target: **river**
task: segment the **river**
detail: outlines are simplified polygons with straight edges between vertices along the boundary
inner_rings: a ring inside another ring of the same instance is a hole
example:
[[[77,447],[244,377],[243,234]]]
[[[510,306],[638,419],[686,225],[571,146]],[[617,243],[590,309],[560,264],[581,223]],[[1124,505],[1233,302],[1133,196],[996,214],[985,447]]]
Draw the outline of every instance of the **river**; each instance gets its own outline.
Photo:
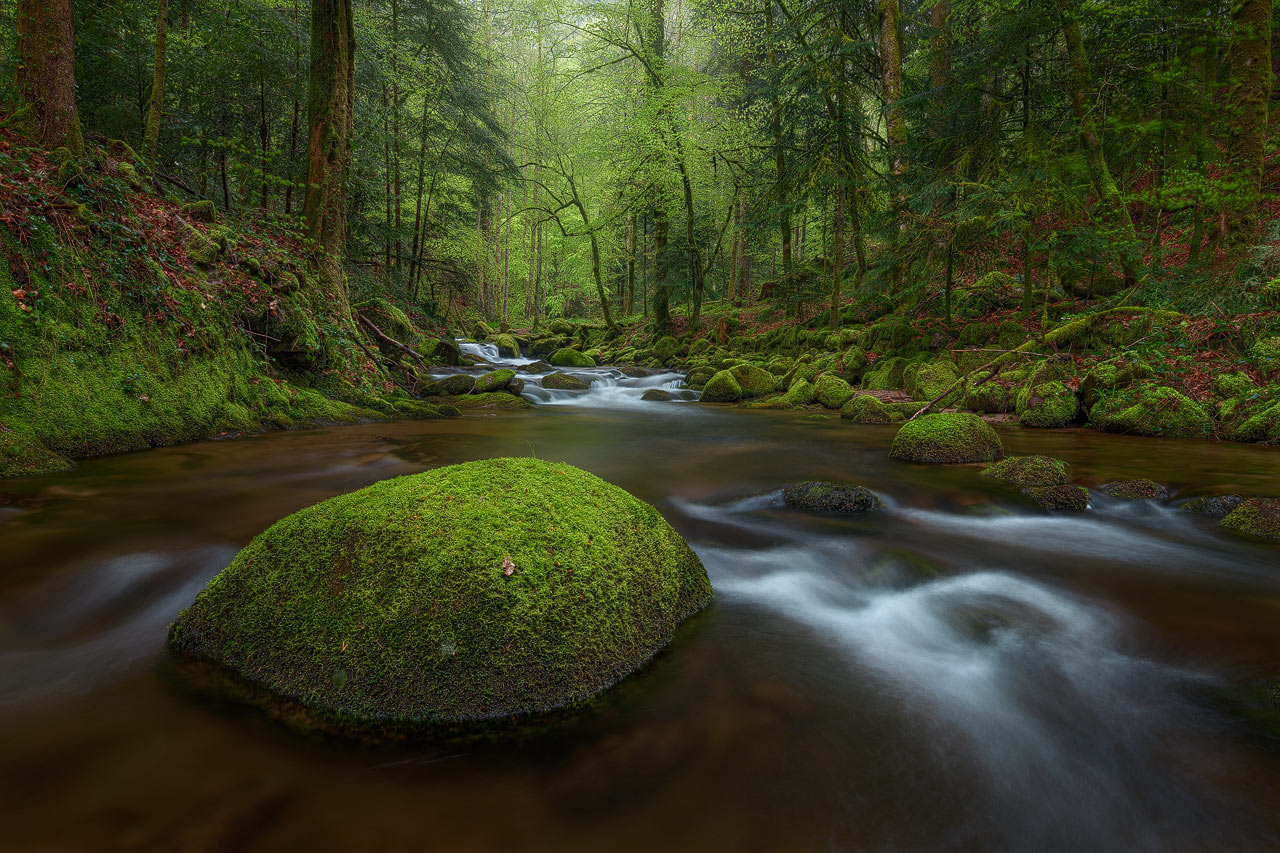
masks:
[[[639,401],[643,389],[677,384],[675,374],[633,378],[601,367],[592,392],[529,392],[543,404],[529,411],[472,412],[453,420],[373,424],[209,442],[86,461],[70,474],[0,483],[0,804],[7,850],[437,849],[442,850],[1244,850],[1280,848],[1280,753],[1213,700],[1229,680],[1280,660],[1280,550],[1222,536],[1212,522],[1162,505],[1116,503],[1099,494],[1083,515],[1046,515],[976,475],[979,468],[910,466],[887,459],[893,427],[857,426],[805,414]],[[514,743],[368,748],[298,736],[245,709],[191,696],[176,686],[163,648],[167,624],[252,536],[289,511],[388,477],[483,457],[526,454],[579,465],[655,504],[704,559],[718,600],[681,629],[671,649],[592,710],[542,737]],[[1001,428],[1007,450],[1062,456],[1086,485],[1141,474],[1169,484],[1177,499],[1208,491],[1280,492],[1280,452],[1268,448]],[[861,518],[810,517],[777,508],[777,488],[810,477],[854,481],[878,491],[889,508]]]

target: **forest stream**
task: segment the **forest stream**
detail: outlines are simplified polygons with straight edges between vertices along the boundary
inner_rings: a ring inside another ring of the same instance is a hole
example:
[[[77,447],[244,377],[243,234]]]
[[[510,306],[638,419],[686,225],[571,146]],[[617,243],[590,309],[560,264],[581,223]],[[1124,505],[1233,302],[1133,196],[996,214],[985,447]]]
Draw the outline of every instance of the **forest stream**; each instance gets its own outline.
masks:
[[[476,412],[454,420],[371,424],[195,444],[85,461],[72,473],[5,483],[0,515],[0,550],[9,566],[0,589],[0,800],[6,804],[6,843],[25,850],[98,849],[785,850],[852,849],[1188,850],[1273,848],[1280,843],[1280,754],[1219,702],[1222,687],[1254,666],[1280,659],[1280,579],[1276,549],[1226,537],[1212,520],[1173,508],[1178,498],[1213,490],[1261,493],[1280,478],[1280,456],[1262,447],[1119,437],[1086,431],[1001,429],[1007,450],[1066,458],[1085,484],[1141,474],[1171,486],[1173,504],[1118,503],[1095,491],[1091,510],[1079,515],[1048,515],[978,477],[979,466],[916,466],[890,461],[886,452],[895,427],[855,426],[798,414],[638,401],[645,388],[679,385],[679,373],[633,378],[599,367],[591,392],[527,391],[542,404],[527,412]],[[653,503],[701,556],[716,590],[715,605],[682,627],[670,649],[592,708],[543,735],[514,742],[368,747],[300,736],[243,707],[217,705],[177,688],[164,646],[167,624],[252,536],[293,510],[398,474],[503,454],[569,461]],[[776,489],[807,477],[863,483],[886,499],[886,510],[854,517],[818,517],[780,509]]]

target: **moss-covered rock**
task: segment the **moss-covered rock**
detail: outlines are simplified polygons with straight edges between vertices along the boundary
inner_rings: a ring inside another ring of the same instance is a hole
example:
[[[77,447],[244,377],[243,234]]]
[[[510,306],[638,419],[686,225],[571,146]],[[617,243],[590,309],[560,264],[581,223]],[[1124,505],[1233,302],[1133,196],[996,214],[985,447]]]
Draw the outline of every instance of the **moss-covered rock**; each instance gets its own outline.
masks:
[[[1179,438],[1205,438],[1213,433],[1213,422],[1203,407],[1170,387],[1145,385],[1104,394],[1089,411],[1089,419],[1094,426],[1105,431],[1151,436],[1163,436]]]
[[[675,399],[672,393],[666,390],[658,388],[650,388],[643,393],[641,398],[643,401],[658,402],[669,402]]]
[[[549,359],[551,365],[559,367],[593,367],[597,365],[590,356],[568,347],[562,347],[554,352]]]
[[[907,365],[906,359],[899,357],[881,358],[874,362],[863,375],[863,387],[869,390],[892,390],[901,389],[903,385],[903,374]]]
[[[839,410],[855,393],[854,389],[840,377],[829,373],[818,376],[813,384],[814,398],[826,408],[830,409]]]
[[[1126,389],[1151,379],[1155,374],[1154,370],[1141,359],[1130,355],[1124,355],[1098,364],[1089,370],[1080,384],[1079,396],[1082,408],[1088,413],[1107,393]]]
[[[497,391],[504,389],[516,378],[513,370],[504,368],[487,373],[476,379],[473,389],[474,393],[479,394]]]
[[[1059,428],[1067,426],[1075,421],[1078,408],[1078,402],[1075,393],[1061,382],[1051,381],[1032,386],[1026,386],[1019,392],[1016,402],[1016,410],[1019,415],[1019,423],[1024,426],[1036,428]]]
[[[971,411],[992,414],[1010,412],[1014,407],[1014,402],[1006,386],[995,380],[991,380],[978,384],[974,384],[967,388],[963,406]]]
[[[1168,489],[1164,486],[1151,480],[1142,478],[1105,483],[1098,490],[1116,499],[1129,501],[1142,500],[1164,501],[1168,499]]]
[[[674,358],[680,350],[681,346],[680,341],[671,336],[664,336],[655,342],[652,347],[653,356],[661,361],[666,362]]]
[[[1257,386],[1248,375],[1242,372],[1235,372],[1231,373],[1222,373],[1215,376],[1212,381],[1212,389],[1217,396],[1225,399],[1245,397],[1258,391]]]
[[[698,390],[704,387],[716,372],[713,368],[707,367],[698,367],[690,370],[686,376],[686,385],[691,388]]]
[[[904,461],[939,464],[975,462],[991,462],[1005,456],[999,437],[991,426],[975,415],[964,413],[941,413],[925,415],[907,423],[899,430],[893,441],[890,452],[891,458]]]
[[[808,481],[787,487],[783,492],[783,501],[786,506],[812,512],[851,514],[873,511],[883,508],[883,503],[875,493],[862,486],[830,482]]]
[[[771,397],[754,399],[744,400],[738,404],[738,408],[756,410],[790,410],[796,407],[781,395],[776,395]]]
[[[543,378],[541,383],[543,388],[554,390],[568,390],[579,391],[589,389],[591,383],[579,377],[564,373],[553,373]]]
[[[891,420],[890,413],[875,396],[863,394],[852,397],[841,407],[841,418],[862,424],[888,424]]]
[[[450,395],[461,395],[471,393],[476,384],[475,377],[468,374],[453,374],[438,381],[437,388],[441,394]]]
[[[1027,341],[1028,337],[1025,327],[1014,321],[1008,320],[999,324],[997,331],[997,347],[1004,350],[1013,350]]]
[[[197,221],[208,223],[215,223],[218,219],[216,204],[211,200],[205,199],[182,205],[180,211],[184,216]]]
[[[944,358],[918,365],[905,389],[915,399],[932,402],[954,385],[959,376],[959,371],[955,363]],[[949,395],[949,399],[940,401],[942,405],[948,405],[948,400],[958,399],[958,388],[955,395]]]
[[[741,364],[731,367],[730,371],[741,389],[741,395],[745,397],[753,397],[762,396],[770,393],[774,390],[775,378],[771,373],[755,365],[747,364]]]
[[[1058,511],[1083,511],[1088,509],[1090,498],[1088,490],[1079,486],[1067,484],[1062,485],[1024,488],[1022,491],[1044,509]]]
[[[1280,542],[1280,499],[1270,498],[1257,498],[1247,500],[1229,513],[1221,522],[1221,527],[1225,530],[1241,535],[1273,542]]]
[[[1021,487],[1048,487],[1066,484],[1071,476],[1070,466],[1063,460],[1040,455],[1019,457],[1008,457],[988,467],[980,475]]]
[[[584,703],[641,667],[670,641],[677,625],[711,601],[712,589],[697,556],[653,508],[605,481],[572,466],[529,459],[492,459],[389,480],[296,512],[259,534],[171,625],[168,647],[182,660],[204,664],[243,689],[240,694],[302,726],[372,735],[394,735],[547,712]]]
[[[531,408],[532,404],[524,398],[505,391],[500,392],[478,393],[464,395],[454,398],[450,402],[460,409],[522,409]]]
[[[743,395],[742,388],[730,370],[722,370],[713,375],[703,388],[700,400],[704,402],[735,402],[741,399]]]
[[[220,247],[215,241],[208,238],[196,228],[186,224],[183,231],[183,248],[188,258],[195,264],[207,266],[212,264],[216,261],[220,251]]]
[[[1241,495],[1225,495],[1205,496],[1194,498],[1181,505],[1181,510],[1217,518],[1224,518],[1246,501]]]
[[[1280,370],[1280,336],[1271,336],[1273,337],[1260,338],[1252,345],[1249,351],[1250,358],[1259,369],[1268,372]]]
[[[520,344],[515,336],[509,333],[500,333],[492,337],[492,342],[498,349],[500,356],[504,358],[518,358],[521,354]]]

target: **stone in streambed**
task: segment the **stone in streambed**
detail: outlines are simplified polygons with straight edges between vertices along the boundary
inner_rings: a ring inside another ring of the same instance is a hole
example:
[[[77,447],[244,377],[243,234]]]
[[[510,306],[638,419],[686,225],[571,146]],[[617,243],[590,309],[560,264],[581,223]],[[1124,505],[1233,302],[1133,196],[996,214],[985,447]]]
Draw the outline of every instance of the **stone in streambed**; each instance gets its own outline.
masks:
[[[1045,510],[1083,511],[1088,509],[1090,500],[1088,490],[1082,487],[1068,484],[1063,485],[1024,488],[1022,492],[1027,495]]]
[[[674,399],[673,395],[667,390],[656,388],[650,388],[643,393],[641,398],[643,401],[658,402],[668,402]]]
[[[223,688],[298,727],[382,737],[498,721],[580,705],[640,668],[669,642],[677,625],[711,601],[712,588],[697,556],[654,508],[591,474],[564,464],[524,458],[485,460],[384,481],[299,511],[259,534],[171,625],[167,644],[175,655]]]
[[[586,390],[590,388],[591,383],[576,376],[563,373],[553,373],[542,380],[543,389],[560,390],[571,390],[575,391]]]
[[[476,384],[475,377],[468,374],[454,374],[437,381],[437,388],[441,394],[454,396],[468,394],[474,389]]]
[[[1244,536],[1274,542],[1280,542],[1280,498],[1254,498],[1246,501],[1237,507],[1221,521],[1220,525],[1224,530]]]
[[[861,486],[829,482],[807,481],[786,488],[783,492],[783,500],[786,506],[807,511],[849,514],[873,511],[883,508],[883,503],[873,491]]]
[[[473,389],[474,393],[486,393],[504,389],[516,378],[513,370],[504,368],[490,372],[476,379]]]
[[[552,354],[549,360],[551,365],[559,367],[595,367],[596,363],[593,358],[571,348],[563,347]]]
[[[903,425],[894,438],[890,452],[890,457],[902,461],[936,464],[947,464],[973,462],[991,462],[1005,456],[999,437],[992,427],[976,415],[964,413],[940,413],[924,415]]]
[[[1140,478],[1106,483],[1099,487],[1099,491],[1111,497],[1121,500],[1129,501],[1144,500],[1163,501],[1168,499],[1168,488],[1149,479]]]
[[[1062,485],[1067,483],[1071,475],[1071,468],[1065,461],[1050,457],[1038,455],[1021,457],[1008,457],[990,466],[982,471],[981,476],[997,480],[1020,487],[1049,487]]]
[[[1204,496],[1190,499],[1180,507],[1181,510],[1215,517],[1220,519],[1225,517],[1246,501],[1241,495],[1230,495]]]

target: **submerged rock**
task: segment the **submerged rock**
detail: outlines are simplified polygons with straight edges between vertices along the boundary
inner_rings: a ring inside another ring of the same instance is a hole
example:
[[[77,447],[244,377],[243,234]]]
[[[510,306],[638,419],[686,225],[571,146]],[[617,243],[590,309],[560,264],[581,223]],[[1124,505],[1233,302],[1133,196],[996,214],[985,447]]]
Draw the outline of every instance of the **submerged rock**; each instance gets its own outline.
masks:
[[[1232,494],[1230,495],[1206,496],[1194,498],[1181,505],[1181,510],[1223,519],[1246,500],[1241,496]]]
[[[641,399],[645,401],[662,402],[668,402],[674,399],[673,395],[667,390],[656,388],[650,388],[643,393]]]
[[[516,367],[517,372],[531,374],[542,374],[552,372],[555,368],[544,360],[540,360]]]
[[[783,493],[783,500],[786,506],[813,512],[852,513],[859,513],[877,510],[883,508],[883,503],[875,493],[863,486],[843,484],[831,482],[807,481],[786,488]]]
[[[975,462],[990,462],[1005,456],[999,437],[992,427],[976,415],[964,413],[941,413],[924,415],[903,425],[893,440],[890,452],[891,458],[904,461],[940,464]]]
[[[591,474],[567,465],[526,458],[485,460],[388,480],[298,511],[258,535],[170,626],[168,648],[235,694],[300,727],[383,737],[533,714],[579,705],[634,672],[671,641],[675,626],[710,602],[713,593],[700,560],[654,508]]]
[[[554,373],[542,379],[542,388],[556,390],[586,390],[590,388],[591,383],[579,377],[563,373]]]
[[[1052,487],[1066,484],[1071,476],[1070,466],[1063,460],[1040,455],[1021,457],[1008,457],[983,470],[981,476],[998,480],[1021,487]]]
[[[1223,529],[1238,534],[1267,541],[1280,542],[1280,499],[1272,498],[1253,498],[1245,501],[1229,513],[1220,523]]]
[[[1083,511],[1088,509],[1090,499],[1088,490],[1082,487],[1068,484],[1063,485],[1024,488],[1022,492],[1030,497],[1041,507],[1048,510]]]
[[[1169,493],[1166,487],[1151,480],[1140,478],[1107,483],[1100,486],[1099,490],[1111,497],[1125,501],[1146,500],[1164,501],[1168,499]]]

